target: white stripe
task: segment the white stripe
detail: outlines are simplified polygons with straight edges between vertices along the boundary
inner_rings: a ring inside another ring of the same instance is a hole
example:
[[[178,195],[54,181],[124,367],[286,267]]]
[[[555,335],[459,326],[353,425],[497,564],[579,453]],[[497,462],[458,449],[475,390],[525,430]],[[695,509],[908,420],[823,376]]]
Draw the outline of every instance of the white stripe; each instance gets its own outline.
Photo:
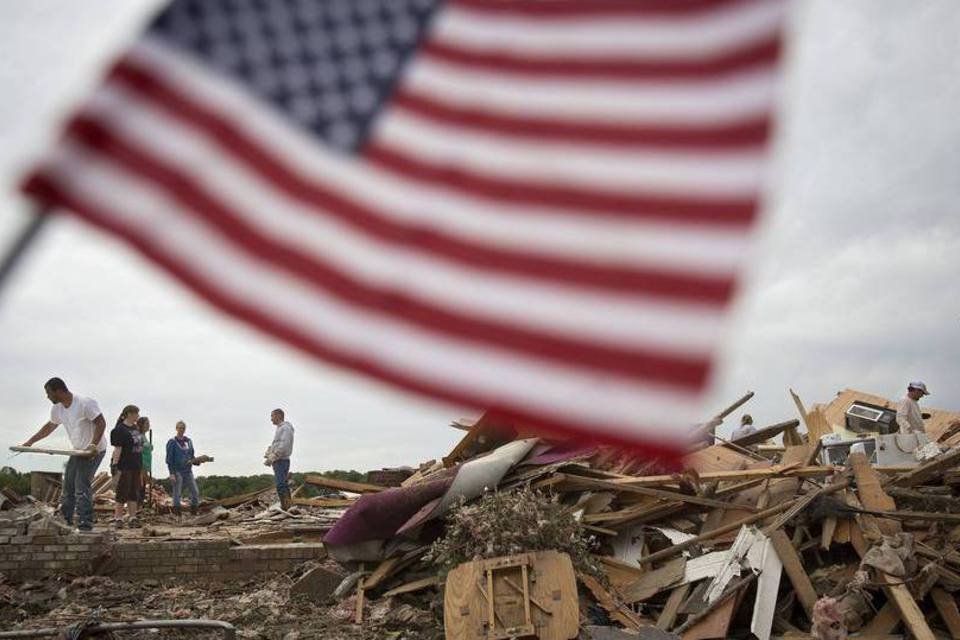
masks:
[[[156,156],[168,166],[184,169],[203,168],[193,172],[203,189],[266,238],[298,250],[328,264],[357,281],[392,292],[410,294],[427,303],[479,319],[502,322],[537,332],[549,331],[578,337],[614,348],[645,346],[683,355],[709,356],[718,339],[723,311],[709,305],[672,303],[600,292],[469,268],[431,257],[423,251],[382,243],[337,221],[330,214],[287,197],[213,145],[207,138],[132,94],[112,87],[99,91],[84,111],[124,138]]]
[[[454,125],[434,122],[411,113],[395,109],[382,115],[375,125],[374,139],[399,153],[436,166],[459,168],[488,177],[510,181],[525,180],[548,186],[568,186],[594,192],[621,195],[668,195],[700,197],[706,200],[719,197],[755,197],[761,184],[764,154],[758,149],[745,151],[679,152],[634,150],[577,143],[531,140],[472,130]]]
[[[432,38],[460,48],[527,54],[587,58],[610,56],[644,59],[689,59],[721,54],[776,33],[785,12],[785,3],[778,0],[759,0],[754,2],[707,13],[666,17],[636,16],[582,16],[559,18],[541,15],[529,17],[513,14],[479,11],[454,5],[439,13],[431,33]]]
[[[334,190],[392,218],[396,224],[422,226],[506,249],[549,254],[600,264],[619,264],[660,268],[703,274],[733,273],[745,252],[746,236],[741,229],[714,229],[702,226],[677,226],[657,222],[617,220],[587,209],[579,217],[545,207],[504,204],[494,205],[442,187],[427,187],[406,181],[325,149],[311,136],[296,129],[222,77],[205,71],[191,60],[149,40],[134,47],[131,57],[174,83],[198,101],[230,114],[257,143],[274,151],[308,179],[316,177],[333,186]]]
[[[662,81],[643,82],[597,79],[543,77],[536,75],[506,74],[480,70],[424,57],[413,60],[402,79],[403,86],[440,102],[467,107],[530,117],[571,118],[610,124],[663,125],[700,125],[732,122],[769,113],[774,97],[775,67],[746,71],[719,80],[670,82]]]
[[[493,400],[500,399],[553,419],[595,425],[599,431],[646,438],[659,442],[681,442],[687,430],[678,426],[694,421],[699,394],[674,390],[653,383],[638,385],[613,376],[525,357],[495,348],[479,348],[466,341],[453,340],[413,327],[399,321],[360,311],[301,283],[267,263],[250,258],[198,221],[151,185],[81,149],[64,144],[46,166],[58,182],[96,208],[117,213],[116,223],[149,237],[151,245],[213,285],[229,297],[311,337],[408,377],[418,378],[436,386],[458,389]],[[643,432],[633,425],[640,421],[646,426]],[[635,431],[620,430],[626,424]]]

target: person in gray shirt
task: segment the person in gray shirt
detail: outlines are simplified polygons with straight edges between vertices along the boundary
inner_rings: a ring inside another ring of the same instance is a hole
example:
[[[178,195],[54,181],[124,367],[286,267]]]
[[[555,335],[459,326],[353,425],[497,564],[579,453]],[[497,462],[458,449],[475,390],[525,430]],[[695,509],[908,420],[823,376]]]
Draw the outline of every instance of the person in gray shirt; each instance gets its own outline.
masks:
[[[293,426],[285,420],[284,410],[278,408],[271,411],[271,422],[276,427],[273,441],[266,451],[264,464],[273,468],[278,496],[281,502],[281,507],[285,510],[289,509],[292,503],[288,480],[290,465],[290,458],[293,450],[294,430]]]

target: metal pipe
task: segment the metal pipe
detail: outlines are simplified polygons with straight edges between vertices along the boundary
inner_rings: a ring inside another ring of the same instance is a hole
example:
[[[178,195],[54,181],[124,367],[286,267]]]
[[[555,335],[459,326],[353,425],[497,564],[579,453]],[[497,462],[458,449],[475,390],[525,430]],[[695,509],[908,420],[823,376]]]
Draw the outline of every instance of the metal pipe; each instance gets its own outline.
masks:
[[[231,623],[215,620],[184,619],[186,620],[144,620],[131,622],[101,623],[89,626],[84,630],[92,633],[127,630],[146,629],[179,628],[217,629],[223,630],[225,640],[236,640],[236,629]],[[35,638],[49,636],[58,636],[67,630],[63,628],[43,628],[6,632],[0,632],[0,639],[13,638]]]

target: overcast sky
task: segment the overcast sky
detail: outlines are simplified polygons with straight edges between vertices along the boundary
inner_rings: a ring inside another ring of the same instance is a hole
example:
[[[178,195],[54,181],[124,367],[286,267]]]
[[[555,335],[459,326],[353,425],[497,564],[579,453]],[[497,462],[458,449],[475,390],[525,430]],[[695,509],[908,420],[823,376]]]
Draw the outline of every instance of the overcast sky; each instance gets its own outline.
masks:
[[[909,380],[923,379],[932,391],[929,405],[960,410],[960,41],[960,5],[954,0],[808,0],[795,5],[791,22],[784,103],[775,153],[775,182],[704,414],[714,413],[748,389],[758,394],[748,407],[758,425],[796,417],[786,389],[797,389],[809,406],[848,386],[898,398]],[[0,298],[0,446],[19,444],[44,422],[50,410],[41,387],[50,375],[64,376],[75,392],[98,399],[110,424],[124,403],[135,402],[151,417],[158,438],[166,440],[176,419],[185,419],[199,451],[217,457],[203,472],[226,474],[260,473],[261,454],[273,434],[268,411],[282,405],[298,431],[293,470],[367,469],[416,463],[445,454],[459,435],[445,425],[465,411],[422,401],[310,360],[214,312],[118,242],[71,220],[59,219],[47,227]],[[28,205],[14,190],[19,175],[52,140],[61,119],[94,86],[105,65],[128,42],[159,3],[153,0],[35,0],[0,4],[0,246],[7,245],[27,219]],[[0,453],[0,466],[56,469],[53,457]],[[45,442],[67,444],[59,433]]]

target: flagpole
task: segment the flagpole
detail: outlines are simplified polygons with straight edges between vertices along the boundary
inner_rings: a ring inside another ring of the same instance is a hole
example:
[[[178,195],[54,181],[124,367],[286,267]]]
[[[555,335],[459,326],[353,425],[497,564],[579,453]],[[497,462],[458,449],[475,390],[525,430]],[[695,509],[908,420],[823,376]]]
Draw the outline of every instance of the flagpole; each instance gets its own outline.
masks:
[[[48,207],[41,205],[36,208],[28,222],[3,256],[0,262],[0,294],[2,294],[19,260],[36,239],[51,216]]]

